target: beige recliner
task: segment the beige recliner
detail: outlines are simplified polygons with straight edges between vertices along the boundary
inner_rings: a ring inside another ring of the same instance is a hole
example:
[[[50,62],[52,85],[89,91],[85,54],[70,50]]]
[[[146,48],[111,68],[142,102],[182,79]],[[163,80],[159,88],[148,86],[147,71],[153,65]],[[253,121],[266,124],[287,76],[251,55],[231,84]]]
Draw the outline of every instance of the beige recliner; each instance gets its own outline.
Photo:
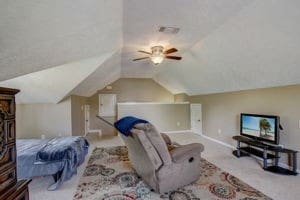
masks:
[[[169,151],[167,144],[171,141],[166,136],[162,137],[152,124],[148,123],[142,123],[135,125],[131,131],[131,135],[127,137],[123,135],[121,135],[129,151],[129,158],[133,167],[138,175],[155,191],[159,193],[163,193],[178,189],[199,179],[200,173],[200,155],[204,148],[202,144],[197,143],[187,144],[189,145],[176,146]]]

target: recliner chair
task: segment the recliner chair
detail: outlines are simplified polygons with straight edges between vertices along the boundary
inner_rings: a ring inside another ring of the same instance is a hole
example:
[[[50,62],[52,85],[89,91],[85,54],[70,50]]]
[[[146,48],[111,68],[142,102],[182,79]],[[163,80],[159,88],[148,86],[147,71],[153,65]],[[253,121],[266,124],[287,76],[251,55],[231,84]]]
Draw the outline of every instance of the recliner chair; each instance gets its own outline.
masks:
[[[162,194],[179,188],[198,180],[200,175],[200,155],[204,148],[202,144],[197,143],[187,144],[189,145],[176,146],[169,151],[165,141],[161,135],[151,123],[141,123],[136,125],[131,130],[131,135],[127,137],[123,135],[120,135],[128,148],[129,158],[134,169],[139,176],[155,191]],[[167,138],[168,141],[171,141]]]

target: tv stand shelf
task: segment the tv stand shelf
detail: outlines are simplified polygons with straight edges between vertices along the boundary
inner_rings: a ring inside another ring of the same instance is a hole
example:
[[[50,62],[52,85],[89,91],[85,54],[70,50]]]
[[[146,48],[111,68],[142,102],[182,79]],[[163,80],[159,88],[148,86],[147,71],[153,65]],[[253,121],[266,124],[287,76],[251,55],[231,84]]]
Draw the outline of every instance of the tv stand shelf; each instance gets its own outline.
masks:
[[[240,157],[245,156],[253,155],[258,157],[263,158],[263,152],[257,149],[250,147],[240,147],[241,154]],[[275,155],[271,154],[272,153],[267,153],[268,160],[269,159],[275,159]],[[237,155],[237,151],[234,151],[233,154],[238,157]]]
[[[281,146],[275,146],[263,143],[259,141],[242,136],[234,136],[233,139],[237,141],[237,150],[234,150],[233,153],[236,157],[240,157],[253,155],[259,157],[263,159],[263,168],[264,170],[276,173],[288,175],[297,175],[297,151],[280,147]],[[278,166],[280,155],[280,153],[284,153],[291,154],[292,156],[292,167],[293,169],[291,170]],[[267,161],[269,159],[275,160],[275,164],[270,166],[268,166]],[[241,143],[248,145],[244,147],[241,147]]]

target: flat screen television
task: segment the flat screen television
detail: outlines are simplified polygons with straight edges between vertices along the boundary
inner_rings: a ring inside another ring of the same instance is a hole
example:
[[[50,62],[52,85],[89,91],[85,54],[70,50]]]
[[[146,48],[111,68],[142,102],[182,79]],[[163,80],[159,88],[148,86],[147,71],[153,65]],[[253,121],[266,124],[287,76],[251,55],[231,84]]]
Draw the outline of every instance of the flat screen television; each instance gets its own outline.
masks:
[[[274,144],[279,144],[279,128],[280,120],[279,116],[263,115],[255,114],[251,114],[241,113],[240,120],[240,134],[244,136],[252,138],[258,140],[263,141]]]

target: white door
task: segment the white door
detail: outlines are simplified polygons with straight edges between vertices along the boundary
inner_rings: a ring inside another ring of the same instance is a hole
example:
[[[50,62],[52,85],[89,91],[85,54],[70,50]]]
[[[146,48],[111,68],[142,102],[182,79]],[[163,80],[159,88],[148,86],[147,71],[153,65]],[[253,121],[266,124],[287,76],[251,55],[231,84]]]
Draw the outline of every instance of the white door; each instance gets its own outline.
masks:
[[[84,105],[85,119],[85,135],[87,135],[90,129],[90,105]]]
[[[201,104],[191,104],[190,109],[191,107],[191,129],[194,133],[201,134],[202,134],[202,109]]]
[[[112,116],[116,116],[116,94],[99,94],[99,116],[108,117]]]

